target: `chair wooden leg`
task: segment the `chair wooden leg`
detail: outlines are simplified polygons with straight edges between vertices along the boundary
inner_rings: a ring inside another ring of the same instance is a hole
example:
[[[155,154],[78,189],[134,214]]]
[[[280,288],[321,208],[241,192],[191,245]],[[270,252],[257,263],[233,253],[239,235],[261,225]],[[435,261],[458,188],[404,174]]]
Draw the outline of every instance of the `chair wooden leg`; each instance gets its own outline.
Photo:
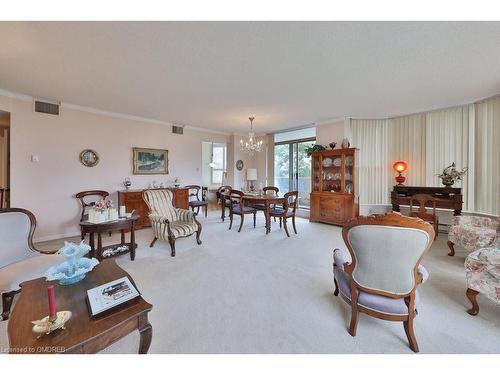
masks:
[[[2,320],[8,320],[10,313],[11,308],[14,298],[17,293],[19,293],[19,290],[17,291],[6,292],[2,293]]]
[[[479,312],[479,306],[476,298],[479,293],[479,292],[472,289],[468,288],[466,292],[466,295],[472,305],[472,308],[466,311],[470,314],[474,316],[478,314]]]
[[[150,244],[150,247],[153,247],[156,241],[157,241],[157,237],[155,237]]]
[[[253,215],[253,225],[255,229],[256,226],[256,212],[254,212]]]
[[[245,215],[241,215],[240,217],[241,219],[240,224],[240,228],[239,226],[238,232],[240,232],[243,226],[244,220]]]
[[[204,208],[205,213],[205,217],[207,217],[208,207],[208,205],[205,205]]]
[[[229,230],[231,230],[233,222],[233,215],[234,214],[230,213],[230,221]]]
[[[168,239],[171,249],[171,256],[174,257],[175,257],[175,237],[171,236],[170,235]]]
[[[200,239],[202,228],[203,227],[199,224],[198,223],[198,228],[196,234],[196,240],[198,245],[201,245],[202,243],[201,239]]]
[[[295,220],[295,215],[292,216],[292,220],[293,228],[296,235],[297,233],[297,232]]]
[[[84,234],[82,229],[81,234],[81,240],[84,240],[85,235]]]
[[[351,320],[350,325],[348,331],[351,336],[356,336],[356,332],[359,318],[359,312],[355,304],[352,304]]]
[[[279,220],[280,230],[282,227],[282,219],[280,216]]]
[[[437,219],[436,221],[434,221],[435,238],[436,239],[438,237],[439,223]]]
[[[408,339],[411,350],[418,354],[419,350],[419,349],[417,341],[414,333],[413,324],[414,316],[414,312],[410,312],[409,316],[407,321],[403,321],[404,328]]]
[[[283,224],[287,237],[290,237],[289,232],[287,226],[287,218],[285,217],[283,217]]]
[[[453,242],[449,241],[448,240],[447,244],[449,248],[449,249],[448,255],[450,256],[454,256],[455,255],[454,244]]]

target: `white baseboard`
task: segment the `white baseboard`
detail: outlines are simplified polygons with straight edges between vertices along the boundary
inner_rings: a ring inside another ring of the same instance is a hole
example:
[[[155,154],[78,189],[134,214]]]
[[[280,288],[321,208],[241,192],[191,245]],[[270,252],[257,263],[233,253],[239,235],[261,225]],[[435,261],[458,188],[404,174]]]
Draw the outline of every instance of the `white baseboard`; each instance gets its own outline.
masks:
[[[43,236],[37,237],[39,236],[35,236],[34,241],[35,243],[48,241],[60,239],[71,237],[80,236],[81,232],[79,231],[74,231],[76,232],[71,232],[60,234],[56,234]]]

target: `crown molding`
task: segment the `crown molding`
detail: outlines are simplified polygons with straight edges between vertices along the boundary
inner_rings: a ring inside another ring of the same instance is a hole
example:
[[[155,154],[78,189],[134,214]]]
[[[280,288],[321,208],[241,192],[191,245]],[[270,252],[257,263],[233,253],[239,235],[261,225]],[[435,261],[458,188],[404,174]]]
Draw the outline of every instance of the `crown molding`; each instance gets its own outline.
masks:
[[[212,129],[187,125],[182,125],[150,118],[128,114],[104,110],[96,108],[84,106],[68,102],[61,101],[61,108],[65,108],[83,112],[95,114],[110,117],[155,124],[171,126],[174,125],[181,126],[185,129],[228,136],[232,133]],[[6,90],[0,88],[0,96],[3,96],[20,100],[27,102],[32,102],[35,97],[33,96]]]

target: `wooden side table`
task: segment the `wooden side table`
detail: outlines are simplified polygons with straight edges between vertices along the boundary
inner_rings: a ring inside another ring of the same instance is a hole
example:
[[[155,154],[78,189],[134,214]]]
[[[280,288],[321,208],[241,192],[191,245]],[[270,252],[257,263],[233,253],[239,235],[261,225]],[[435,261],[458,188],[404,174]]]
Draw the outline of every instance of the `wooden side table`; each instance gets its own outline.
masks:
[[[8,324],[9,352],[13,354],[46,354],[55,353],[88,354],[97,353],[135,330],[140,332],[139,354],[147,354],[152,338],[152,327],[148,320],[148,314],[152,309],[152,305],[146,302],[142,297],[126,302],[116,309],[96,318],[91,318],[87,304],[87,290],[125,276],[135,285],[133,279],[121,268],[117,265],[114,259],[104,260],[81,281],[75,284],[62,286],[55,282],[48,282],[43,278],[27,281],[21,284],[21,292],[11,314]],[[37,339],[37,334],[33,333],[31,321],[40,319],[48,314],[47,285],[54,285],[55,291],[56,304],[58,311],[68,310],[72,312],[72,317],[66,324],[66,330],[59,329],[48,335],[44,335]]]
[[[129,218],[122,218],[118,220],[101,223],[97,224],[86,221],[81,221],[80,224],[82,235],[89,233],[89,242],[91,249],[90,256],[95,257],[100,261],[105,258],[130,252],[130,258],[133,262],[135,258],[135,250],[137,246],[135,242],[135,225],[139,218],[139,215],[134,214]],[[114,232],[112,231],[121,231],[121,240],[120,244],[115,244],[102,247],[102,233]],[[130,230],[130,243],[125,243],[125,232]],[[110,250],[112,254],[108,256],[102,256],[105,251]],[[95,246],[95,236],[97,233],[97,249]]]

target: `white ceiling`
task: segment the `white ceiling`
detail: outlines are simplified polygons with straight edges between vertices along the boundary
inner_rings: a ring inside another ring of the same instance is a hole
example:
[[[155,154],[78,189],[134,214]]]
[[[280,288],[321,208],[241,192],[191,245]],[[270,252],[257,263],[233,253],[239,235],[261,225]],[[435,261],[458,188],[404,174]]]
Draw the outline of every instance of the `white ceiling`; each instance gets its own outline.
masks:
[[[0,88],[44,98],[58,100],[109,111],[231,132],[247,132],[249,124],[248,115],[256,115],[255,126],[257,132],[268,132],[344,116],[363,117],[379,117],[411,113],[465,103],[500,92],[500,22],[184,22],[46,22],[0,22]]]

